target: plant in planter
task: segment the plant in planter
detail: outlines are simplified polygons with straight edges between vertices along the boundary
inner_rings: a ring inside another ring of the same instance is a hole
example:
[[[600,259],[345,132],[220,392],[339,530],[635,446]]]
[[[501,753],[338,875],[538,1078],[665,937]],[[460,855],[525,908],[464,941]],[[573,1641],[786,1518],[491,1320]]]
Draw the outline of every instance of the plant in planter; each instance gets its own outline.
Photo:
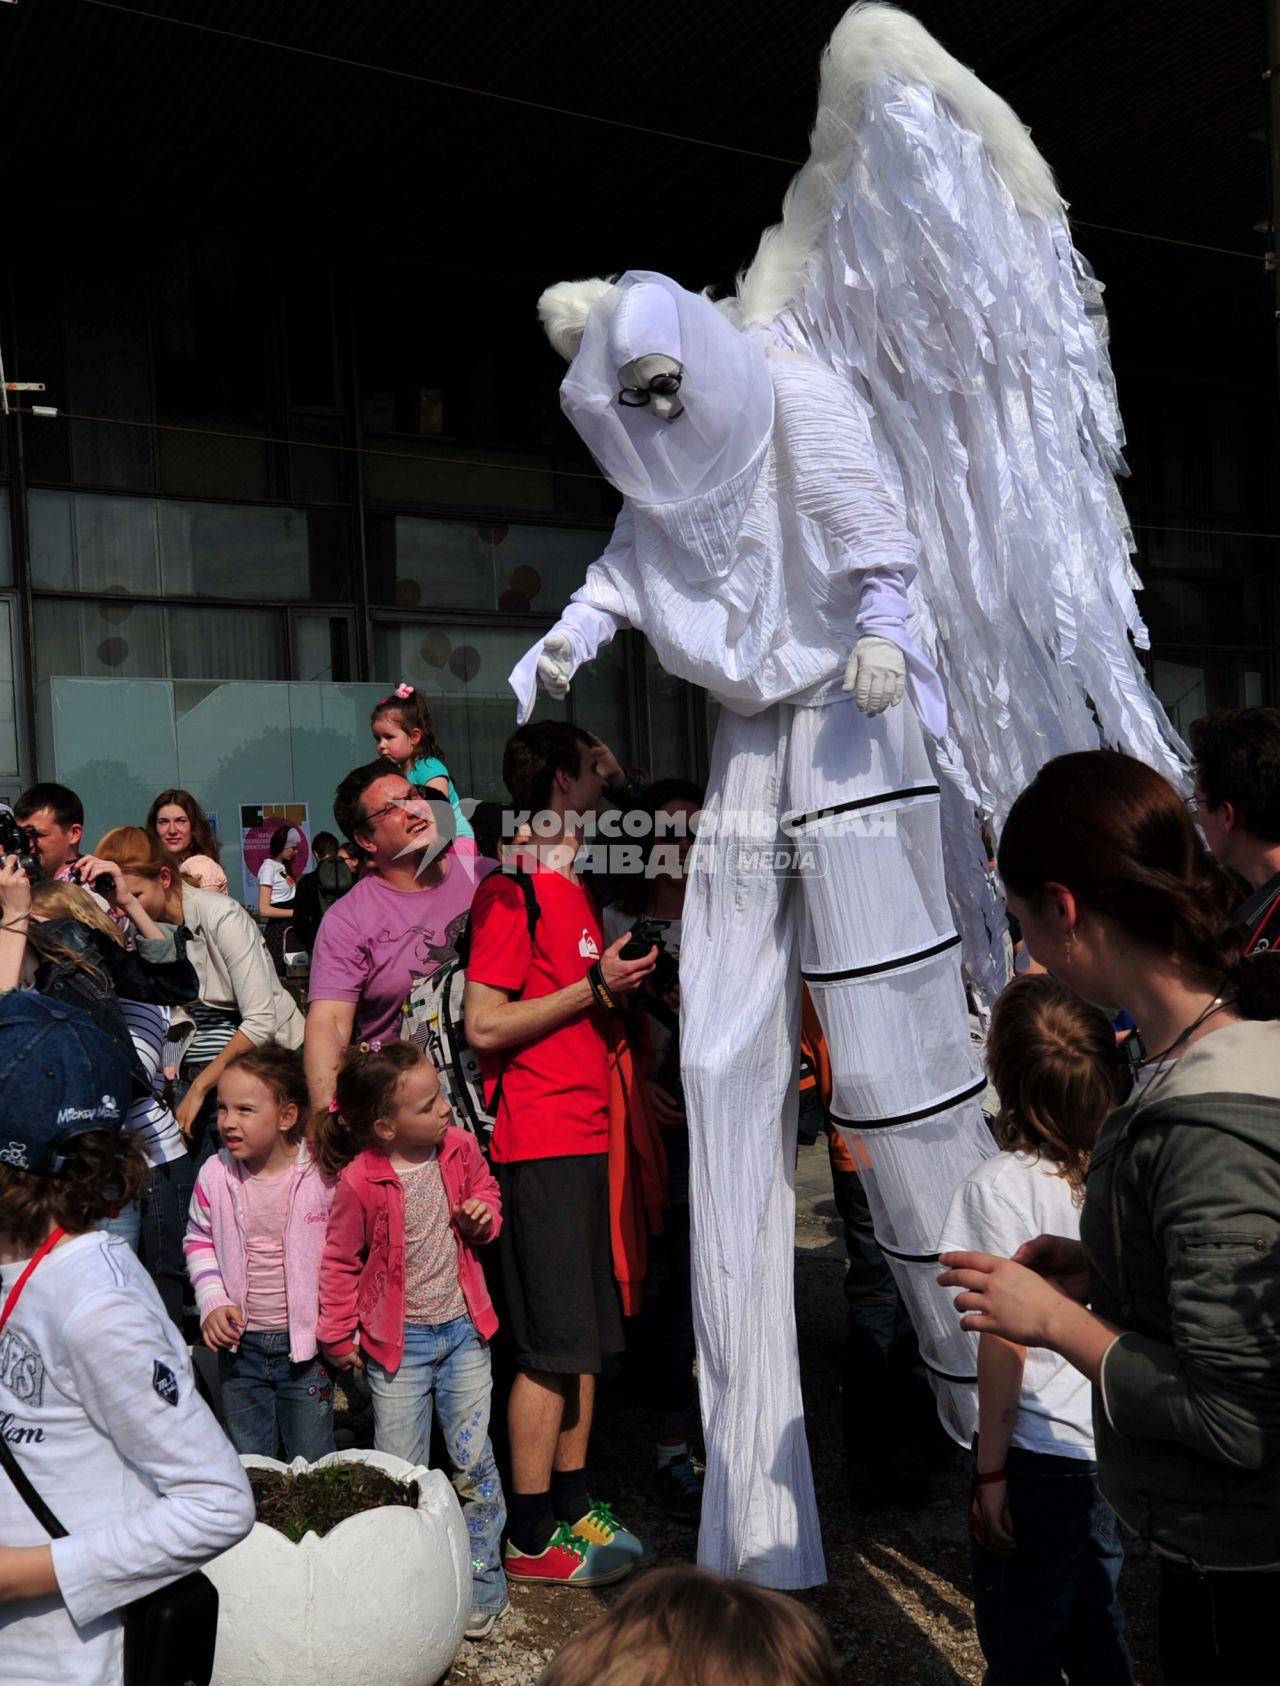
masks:
[[[205,1567],[221,1598],[213,1686],[258,1686],[322,1671],[325,1678],[375,1682],[380,1686],[432,1686],[447,1671],[461,1643],[471,1601],[470,1548],[458,1501],[446,1476],[375,1451],[349,1450],[330,1455],[313,1466],[298,1458],[291,1467],[256,1455],[241,1458],[254,1487],[259,1519],[247,1538]]]

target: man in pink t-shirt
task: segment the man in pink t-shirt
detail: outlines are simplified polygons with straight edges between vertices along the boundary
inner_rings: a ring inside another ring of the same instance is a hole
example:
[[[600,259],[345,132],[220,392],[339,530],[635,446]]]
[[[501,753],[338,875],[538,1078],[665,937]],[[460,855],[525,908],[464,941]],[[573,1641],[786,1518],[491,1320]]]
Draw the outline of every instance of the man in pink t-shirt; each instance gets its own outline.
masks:
[[[334,817],[340,832],[353,838],[367,857],[369,869],[323,917],[312,954],[304,1058],[312,1106],[328,1105],[341,1056],[355,1035],[362,1040],[399,1036],[400,1010],[415,982],[454,958],[476,886],[498,863],[476,856],[471,840],[459,840],[435,857],[420,874],[425,847],[435,840],[435,821],[421,812],[424,803],[452,817],[448,800],[429,789],[414,789],[403,775],[380,760],[350,772],[335,792]],[[409,812],[400,804],[411,799],[419,812]]]

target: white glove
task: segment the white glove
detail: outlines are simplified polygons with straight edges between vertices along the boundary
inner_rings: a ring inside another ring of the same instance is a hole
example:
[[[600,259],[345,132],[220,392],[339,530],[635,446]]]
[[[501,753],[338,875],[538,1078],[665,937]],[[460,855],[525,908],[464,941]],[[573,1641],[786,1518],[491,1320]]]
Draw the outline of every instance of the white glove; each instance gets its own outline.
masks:
[[[850,656],[846,669],[843,684],[844,692],[854,692],[854,701],[860,711],[872,718],[901,702],[906,690],[906,661],[902,649],[890,640],[876,635],[866,635],[859,639]]]
[[[573,650],[569,638],[563,634],[551,633],[544,639],[541,653],[537,662],[537,678],[540,687],[557,701],[567,697],[574,668]]]

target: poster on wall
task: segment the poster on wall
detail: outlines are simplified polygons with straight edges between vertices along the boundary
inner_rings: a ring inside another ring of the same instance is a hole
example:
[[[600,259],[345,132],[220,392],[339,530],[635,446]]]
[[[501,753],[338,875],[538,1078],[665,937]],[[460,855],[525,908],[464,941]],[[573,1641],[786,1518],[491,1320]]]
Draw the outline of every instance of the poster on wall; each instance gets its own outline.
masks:
[[[290,875],[296,880],[308,869],[311,853],[308,803],[277,802],[256,804],[241,804],[239,808],[243,869],[243,900],[250,909],[256,911],[258,906],[258,872],[268,858],[272,838],[281,827],[288,827],[297,852],[287,864]]]

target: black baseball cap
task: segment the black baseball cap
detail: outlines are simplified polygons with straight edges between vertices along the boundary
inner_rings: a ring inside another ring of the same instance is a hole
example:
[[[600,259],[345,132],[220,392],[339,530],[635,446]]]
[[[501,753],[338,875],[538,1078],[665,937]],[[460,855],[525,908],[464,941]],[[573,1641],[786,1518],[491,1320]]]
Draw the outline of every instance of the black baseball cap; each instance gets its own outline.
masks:
[[[16,991],[0,997],[0,1163],[42,1175],[57,1175],[66,1167],[65,1144],[90,1131],[117,1130],[123,1126],[132,1100],[133,1076],[124,1052],[83,1010],[32,991]]]

